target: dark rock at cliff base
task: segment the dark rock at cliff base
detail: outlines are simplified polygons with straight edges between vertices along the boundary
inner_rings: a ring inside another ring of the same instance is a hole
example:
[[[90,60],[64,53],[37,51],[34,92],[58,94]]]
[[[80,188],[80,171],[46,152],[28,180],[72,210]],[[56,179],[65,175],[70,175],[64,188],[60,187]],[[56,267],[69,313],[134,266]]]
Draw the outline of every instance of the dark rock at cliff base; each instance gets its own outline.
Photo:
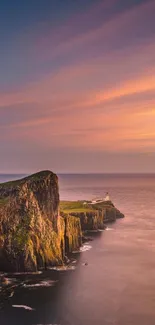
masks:
[[[91,241],[93,241],[93,238],[87,235],[88,236],[84,236],[83,234],[82,238],[82,242],[85,243]]]
[[[123,213],[121,213],[117,208],[116,211],[116,219],[123,218],[125,217]]]

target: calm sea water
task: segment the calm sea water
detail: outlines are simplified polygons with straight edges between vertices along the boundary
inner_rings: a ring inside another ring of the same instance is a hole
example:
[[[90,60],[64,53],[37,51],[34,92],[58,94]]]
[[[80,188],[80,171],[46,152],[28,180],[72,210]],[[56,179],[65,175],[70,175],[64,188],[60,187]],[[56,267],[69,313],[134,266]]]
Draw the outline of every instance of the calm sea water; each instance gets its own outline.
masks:
[[[125,219],[119,220],[115,223],[109,226],[108,230],[94,234],[94,240],[84,247],[82,252],[75,255],[71,269],[66,271],[59,271],[49,270],[39,275],[13,275],[14,281],[18,281],[21,285],[10,300],[10,304],[0,313],[0,324],[5,325],[33,325],[41,324],[48,325],[52,324],[67,325],[155,325],[155,175],[59,175],[60,193],[61,200],[82,199],[89,199],[95,196],[103,196],[108,191],[114,204],[126,215]],[[31,307],[34,310],[26,310],[18,305]],[[0,177],[0,182],[6,180],[7,176]],[[87,262],[87,267],[83,264]],[[10,175],[9,178],[14,177]]]

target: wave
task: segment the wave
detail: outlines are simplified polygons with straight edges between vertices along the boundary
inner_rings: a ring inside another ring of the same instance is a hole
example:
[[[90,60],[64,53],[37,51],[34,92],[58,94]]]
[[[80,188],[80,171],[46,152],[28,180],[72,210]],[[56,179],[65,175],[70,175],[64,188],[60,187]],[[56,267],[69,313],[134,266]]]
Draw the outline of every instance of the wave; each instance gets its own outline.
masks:
[[[26,310],[32,311],[36,310],[30,307],[25,305],[12,305],[12,307],[17,308],[22,308]]]
[[[77,263],[77,260],[74,260],[70,263],[75,264]]]
[[[66,265],[68,266],[61,266],[51,267],[47,268],[50,270],[63,271],[75,270],[76,267],[73,265],[68,265],[70,266]]]
[[[48,280],[50,281],[41,281],[40,283],[30,284],[24,284],[23,287],[25,288],[29,288],[44,287],[50,287],[55,285],[58,281],[54,281]]]
[[[104,230],[108,231],[112,231],[114,229],[109,227],[108,227]]]
[[[80,249],[80,252],[84,252],[89,250],[93,247],[92,246],[88,244],[84,244]]]
[[[10,274],[17,275],[38,275],[44,273],[42,271],[39,271],[35,272],[16,272]],[[8,274],[10,273],[5,273]]]

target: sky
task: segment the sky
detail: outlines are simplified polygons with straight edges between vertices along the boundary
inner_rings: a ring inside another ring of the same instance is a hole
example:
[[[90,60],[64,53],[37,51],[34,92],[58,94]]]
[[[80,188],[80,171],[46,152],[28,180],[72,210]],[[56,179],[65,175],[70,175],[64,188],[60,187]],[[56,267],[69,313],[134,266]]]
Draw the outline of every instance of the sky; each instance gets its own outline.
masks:
[[[154,17],[155,9],[155,0],[29,0],[25,1],[17,0],[1,0],[0,7],[0,173],[30,173],[45,169],[49,169],[57,173],[116,173],[155,172],[155,21]]]

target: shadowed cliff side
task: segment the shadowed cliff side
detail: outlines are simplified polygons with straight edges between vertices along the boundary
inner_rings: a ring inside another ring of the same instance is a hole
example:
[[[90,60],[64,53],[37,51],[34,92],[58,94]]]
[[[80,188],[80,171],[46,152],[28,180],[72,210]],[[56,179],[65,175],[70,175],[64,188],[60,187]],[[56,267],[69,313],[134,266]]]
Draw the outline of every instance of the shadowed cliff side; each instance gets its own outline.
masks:
[[[80,219],[74,216],[66,215],[68,216],[64,216],[65,224],[65,250],[66,254],[70,253],[79,249],[82,244],[82,237],[81,224]]]

